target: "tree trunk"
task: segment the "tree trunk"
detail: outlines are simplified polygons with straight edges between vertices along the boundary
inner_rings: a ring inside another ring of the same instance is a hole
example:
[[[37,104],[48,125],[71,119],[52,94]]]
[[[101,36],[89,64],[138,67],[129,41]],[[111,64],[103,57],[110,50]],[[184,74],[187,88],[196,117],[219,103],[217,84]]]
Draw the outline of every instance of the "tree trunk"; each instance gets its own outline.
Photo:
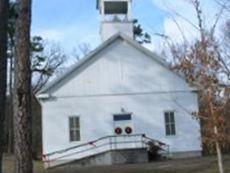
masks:
[[[219,171],[219,173],[224,173],[224,168],[223,163],[222,154],[219,141],[218,137],[219,137],[218,129],[216,125],[214,125],[214,128],[215,141],[217,156]],[[213,123],[215,124],[217,123],[216,120],[214,113],[214,107],[212,101],[212,90],[210,87],[208,90],[209,104],[211,116],[213,120]]]
[[[5,112],[5,108],[6,94],[6,90],[7,72],[7,33],[8,13],[8,9],[9,1],[7,0],[0,0],[0,173],[2,172],[2,162],[4,143],[4,130]]]
[[[14,149],[15,157],[15,173],[33,173],[32,148],[32,133],[31,102],[31,74],[30,65],[31,67],[30,58],[30,37],[31,15],[31,0],[16,0],[17,6],[17,14],[18,16],[16,21],[15,40],[15,79],[14,86],[15,84],[14,91],[14,135],[15,145]]]
[[[221,148],[218,140],[215,141],[215,142],[217,154],[218,161],[219,171],[220,173],[224,173],[223,159],[222,156]],[[215,135],[219,136],[218,135],[218,130],[216,126],[215,125],[214,130]]]
[[[13,153],[13,146],[14,142],[12,141],[14,141],[13,134],[13,114],[14,116],[13,109],[13,76],[14,72],[13,65],[14,64],[13,59],[14,59],[13,56],[14,55],[13,51],[14,51],[12,47],[11,50],[11,55],[9,59],[9,63],[10,65],[8,71],[9,69],[9,106],[8,123],[8,127],[7,132],[8,130],[8,136],[7,149],[8,153]]]

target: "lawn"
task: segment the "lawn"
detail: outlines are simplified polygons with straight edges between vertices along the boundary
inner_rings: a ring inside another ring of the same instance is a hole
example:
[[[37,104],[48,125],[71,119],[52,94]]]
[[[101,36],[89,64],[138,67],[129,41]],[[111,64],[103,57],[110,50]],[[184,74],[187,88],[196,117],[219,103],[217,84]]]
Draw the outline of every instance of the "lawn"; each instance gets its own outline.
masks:
[[[91,167],[81,168],[75,167],[55,168],[57,169],[44,170],[41,162],[35,161],[34,164],[34,172],[37,173],[218,173],[216,158],[214,157],[201,157],[203,158],[183,159],[171,160],[167,161],[148,163],[142,164],[120,165],[109,166]],[[5,169],[4,173],[12,173],[13,171],[13,160],[11,156],[5,154],[4,159],[4,169]],[[224,157],[224,163],[225,165],[226,173],[230,173],[230,155]]]

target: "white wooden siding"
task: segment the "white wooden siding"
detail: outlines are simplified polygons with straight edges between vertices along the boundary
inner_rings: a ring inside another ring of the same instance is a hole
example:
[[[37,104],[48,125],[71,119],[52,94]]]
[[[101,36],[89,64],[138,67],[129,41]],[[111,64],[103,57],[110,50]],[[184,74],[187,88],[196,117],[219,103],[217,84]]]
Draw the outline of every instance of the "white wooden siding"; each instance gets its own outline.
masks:
[[[75,145],[93,140],[101,137],[114,134],[113,119],[113,114],[120,113],[122,107],[133,114],[134,133],[144,133],[151,137],[162,141],[170,145],[171,151],[175,152],[182,151],[201,151],[200,127],[199,122],[191,118],[185,110],[193,112],[198,110],[197,99],[197,95],[189,90],[192,90],[182,79],[143,53],[137,50],[129,44],[121,39],[118,39],[97,55],[87,64],[82,66],[78,72],[72,73],[69,79],[62,80],[60,84],[55,87],[50,94],[52,95],[52,99],[42,102],[43,114],[43,147],[44,153],[48,153]],[[69,138],[68,119],[69,115],[81,115],[81,142],[69,142]],[[175,111],[177,135],[173,137],[166,137],[165,130],[164,111]]]

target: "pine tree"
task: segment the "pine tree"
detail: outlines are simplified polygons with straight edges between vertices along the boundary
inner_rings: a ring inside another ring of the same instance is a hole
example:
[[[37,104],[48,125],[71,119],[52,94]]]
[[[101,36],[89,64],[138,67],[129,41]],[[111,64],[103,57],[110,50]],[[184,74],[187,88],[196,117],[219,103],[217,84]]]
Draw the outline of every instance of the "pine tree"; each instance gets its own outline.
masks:
[[[15,155],[15,173],[33,173],[32,150],[32,145],[31,130],[32,124],[31,119],[32,121],[31,114],[31,77],[30,46],[30,38],[31,16],[31,0],[16,0],[17,10],[17,16],[15,34],[15,80],[14,85],[15,83],[14,94],[14,133],[15,145],[14,149]]]
[[[4,139],[4,132],[3,134],[4,129],[5,109],[6,93],[7,65],[7,28],[8,8],[8,0],[0,0],[0,173],[2,172],[2,163]]]

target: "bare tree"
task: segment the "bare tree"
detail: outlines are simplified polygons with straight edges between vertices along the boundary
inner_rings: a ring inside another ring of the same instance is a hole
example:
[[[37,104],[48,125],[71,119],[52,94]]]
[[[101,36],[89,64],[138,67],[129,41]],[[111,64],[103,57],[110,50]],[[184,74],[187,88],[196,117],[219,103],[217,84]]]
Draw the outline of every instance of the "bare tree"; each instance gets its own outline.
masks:
[[[33,93],[34,95],[38,93],[47,83],[50,79],[50,78],[54,76],[62,65],[63,65],[66,60],[66,56],[62,52],[59,46],[57,45],[47,45],[46,47],[45,43],[39,43],[31,47],[31,60],[32,66],[31,64],[32,78],[32,87]],[[35,39],[36,37],[32,38]]]
[[[225,68],[223,72],[228,75],[227,76],[227,77],[230,81],[230,43],[229,45],[230,41],[230,19],[228,19],[223,27],[223,40],[222,45],[221,49],[222,47],[222,53],[221,51],[220,57],[222,57],[221,62],[222,60],[224,67],[225,65]]]
[[[216,3],[221,6],[227,11],[230,12],[230,2],[227,0],[215,0]]]
[[[79,44],[76,48],[75,46],[72,51],[72,55],[73,57],[76,61],[73,62],[76,63],[81,59],[81,57],[87,56],[86,55],[91,51],[91,47],[89,43],[83,43]]]
[[[7,0],[0,0],[0,133],[0,173],[2,172],[2,163],[4,139],[4,131],[5,109],[6,93],[7,65],[7,31],[8,11],[8,7],[9,1]]]
[[[15,83],[14,94],[14,135],[15,145],[14,149],[15,157],[15,173],[33,173],[32,149],[31,126],[32,125],[31,118],[32,120],[31,113],[31,73],[30,50],[30,37],[31,15],[31,0],[16,0],[17,10],[17,15],[15,35],[15,80],[14,85]]]
[[[229,1],[223,1],[220,10],[216,15],[216,19],[213,19],[214,23],[209,29],[205,23],[204,16],[200,2],[200,0],[189,0],[188,2],[192,4],[196,12],[197,24],[190,21],[182,16],[185,21],[192,25],[199,33],[200,37],[192,41],[184,40],[184,43],[175,43],[166,36],[161,34],[166,41],[169,48],[169,53],[173,58],[173,69],[185,77],[188,83],[198,88],[199,92],[199,100],[200,112],[195,114],[202,123],[203,141],[205,145],[209,145],[210,148],[214,147],[217,154],[219,170],[220,173],[224,173],[222,154],[221,150],[223,146],[230,143],[226,123],[229,119],[226,113],[226,109],[228,109],[230,99],[229,96],[229,88],[222,83],[228,83],[230,80],[229,76],[230,74],[229,58],[223,50],[223,46],[215,36],[215,32],[218,25],[217,25]],[[181,16],[178,12],[176,15]],[[183,31],[179,28],[178,29],[183,33]],[[178,23],[176,25],[179,27]]]

